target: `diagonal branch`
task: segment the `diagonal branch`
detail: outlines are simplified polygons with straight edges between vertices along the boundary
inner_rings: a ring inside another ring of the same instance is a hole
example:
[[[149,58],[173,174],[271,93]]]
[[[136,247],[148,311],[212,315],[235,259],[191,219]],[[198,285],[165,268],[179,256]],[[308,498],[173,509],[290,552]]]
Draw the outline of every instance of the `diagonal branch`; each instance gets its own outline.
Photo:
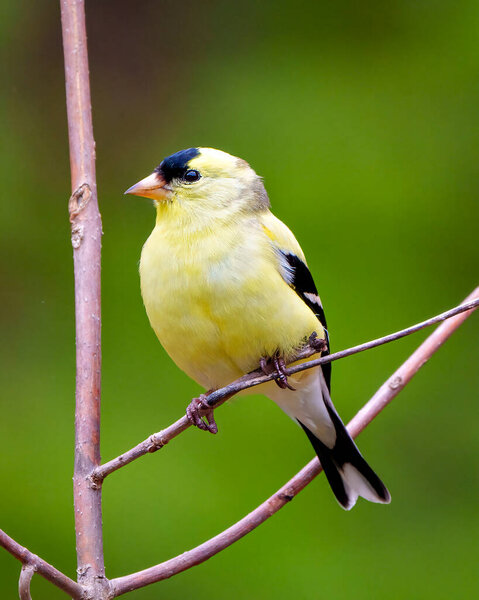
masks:
[[[51,565],[19,544],[9,536],[2,530],[0,530],[0,545],[21,562],[25,566],[30,567],[30,571],[26,573],[23,568],[19,584],[19,592],[24,594],[23,598],[28,598],[26,594],[29,590],[31,576],[35,571],[56,586],[64,591],[76,600],[81,600],[84,596],[84,588]]]
[[[284,371],[289,375],[343,358],[396,340],[416,332],[422,329],[473,309],[479,305],[479,286],[462,304],[427,320],[405,329],[351,348],[297,365],[292,366]],[[94,488],[99,486],[106,476],[140,457],[164,447],[168,442],[191,426],[189,420],[184,416],[164,430],[153,434],[128,451],[106,463],[94,469],[90,477]],[[208,403],[214,407],[219,406],[232,396],[245,389],[264,383],[273,379],[273,375],[265,375],[259,370],[248,374],[228,385],[211,393],[208,397]],[[317,351],[308,346],[296,356],[295,360],[307,358]]]
[[[204,543],[172,559],[138,572],[111,580],[111,589],[114,597],[173,576],[205,561],[243,537],[270,517],[291,500],[322,471],[320,464],[316,457],[272,496],[245,517],[223,532]],[[454,316],[438,327],[379,389],[371,399],[356,415],[348,425],[348,430],[354,438],[379,414],[406,385],[416,373],[462,323],[473,313],[471,309]],[[478,297],[479,287],[465,301]]]

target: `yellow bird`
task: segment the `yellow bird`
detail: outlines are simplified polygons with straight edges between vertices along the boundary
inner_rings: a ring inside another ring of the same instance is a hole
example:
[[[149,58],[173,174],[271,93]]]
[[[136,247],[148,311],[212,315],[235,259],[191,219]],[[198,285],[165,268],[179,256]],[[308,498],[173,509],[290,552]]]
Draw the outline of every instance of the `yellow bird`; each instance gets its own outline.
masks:
[[[304,371],[287,379],[283,367],[308,340],[321,341],[329,353],[329,345],[323,308],[303,253],[292,232],[270,212],[270,203],[262,180],[244,160],[213,148],[189,148],[165,158],[153,173],[124,192],[153,199],[157,210],[156,224],[142,251],[140,266],[142,296],[152,328],[170,356],[182,370],[207,390],[216,389],[261,366],[266,372],[274,372],[276,381],[261,385],[261,392],[273,400],[304,429],[318,456],[336,498],[345,509],[351,509],[359,495],[373,502],[390,503],[389,491],[363,458],[344,426],[330,399],[330,364]],[[188,419],[198,427],[216,433],[217,427],[210,410],[207,424],[200,418],[206,406],[204,394],[191,403],[187,410]]]

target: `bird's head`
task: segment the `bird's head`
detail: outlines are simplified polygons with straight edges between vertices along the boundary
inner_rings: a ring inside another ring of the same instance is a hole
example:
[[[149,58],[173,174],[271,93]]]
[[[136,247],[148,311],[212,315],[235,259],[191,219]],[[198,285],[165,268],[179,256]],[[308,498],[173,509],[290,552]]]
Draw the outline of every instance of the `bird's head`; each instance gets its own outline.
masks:
[[[128,189],[125,193],[141,196],[153,199],[159,211],[177,210],[186,211],[192,215],[217,217],[230,215],[239,212],[252,212],[263,209],[270,205],[262,180],[251,168],[247,162],[222,151],[210,148],[191,148],[176,153],[164,159],[151,174]]]

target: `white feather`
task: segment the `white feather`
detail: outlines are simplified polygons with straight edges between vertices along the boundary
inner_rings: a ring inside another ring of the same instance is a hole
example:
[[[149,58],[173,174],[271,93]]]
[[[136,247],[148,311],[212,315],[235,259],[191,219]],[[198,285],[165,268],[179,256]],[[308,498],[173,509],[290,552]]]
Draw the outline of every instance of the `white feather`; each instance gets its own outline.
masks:
[[[280,408],[294,420],[298,420],[312,432],[329,448],[333,448],[336,441],[336,433],[322,397],[321,382],[319,375],[320,368],[305,371],[300,379],[293,376],[289,377],[289,382],[297,390],[281,389],[275,385],[269,387],[265,394],[278,404]]]

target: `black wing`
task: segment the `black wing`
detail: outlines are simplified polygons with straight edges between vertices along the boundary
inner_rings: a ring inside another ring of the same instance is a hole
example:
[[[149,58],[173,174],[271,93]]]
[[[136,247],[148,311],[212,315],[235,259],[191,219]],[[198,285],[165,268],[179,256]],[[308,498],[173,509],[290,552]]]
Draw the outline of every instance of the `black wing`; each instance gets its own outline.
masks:
[[[290,286],[312,311],[317,317],[325,330],[327,349],[322,354],[324,357],[330,353],[329,337],[325,315],[313,278],[306,264],[295,254],[279,251],[284,273],[283,277]],[[331,362],[322,366],[323,373],[329,390],[330,390],[331,372]]]

